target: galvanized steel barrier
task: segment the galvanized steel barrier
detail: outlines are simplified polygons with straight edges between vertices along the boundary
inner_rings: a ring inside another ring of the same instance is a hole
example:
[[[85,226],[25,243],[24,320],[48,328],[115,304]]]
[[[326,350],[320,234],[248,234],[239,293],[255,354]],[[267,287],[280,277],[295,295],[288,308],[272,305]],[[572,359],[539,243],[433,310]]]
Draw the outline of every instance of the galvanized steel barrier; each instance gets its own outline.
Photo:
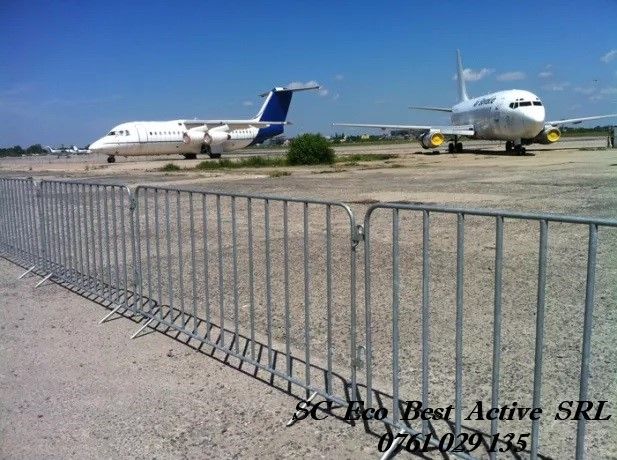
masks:
[[[482,432],[499,435],[499,419],[492,419],[489,425],[469,422],[464,428],[463,416],[474,410],[473,404],[490,394],[491,409],[517,401],[519,406],[556,409],[556,403],[565,400],[589,400],[593,306],[599,303],[595,295],[599,229],[603,228],[605,239],[604,254],[605,272],[613,278],[603,279],[601,302],[603,317],[609,317],[616,304],[615,287],[617,280],[617,221],[609,220],[407,204],[388,203],[370,206],[365,217],[365,336],[367,352],[366,405],[370,407],[375,386],[387,392],[388,378],[392,401],[389,423],[402,432],[434,436],[434,446],[444,433],[453,432],[455,439],[462,433]],[[420,399],[424,408],[454,406],[454,426],[422,419],[421,426],[412,427],[401,418],[402,401]],[[570,389],[558,387],[562,375],[544,372],[548,350],[552,361],[569,357],[567,365],[578,369]],[[557,266],[562,270],[579,271],[582,279],[574,285],[556,286],[561,273],[550,273],[549,242],[549,225],[555,235],[551,252],[552,259],[562,259]],[[554,342],[545,342],[547,314],[547,277],[551,280],[553,292],[564,303],[552,304],[552,329],[566,329],[566,337],[554,336]],[[576,422],[575,453],[577,459],[602,457],[602,451],[586,452],[586,419],[582,417]],[[530,458],[537,459],[540,445],[540,420],[534,420],[526,430],[524,423],[507,422],[518,433],[531,432]],[[466,310],[472,317],[472,338],[467,345],[471,351],[464,355],[464,319]],[[535,287],[535,299],[530,288],[525,295],[517,294],[517,281],[504,277],[504,269],[524,279],[524,288]],[[615,365],[595,374],[596,380],[609,387],[614,378]],[[554,425],[544,440],[562,439],[568,428],[566,423]],[[484,255],[475,247],[465,249],[466,236],[475,231],[474,244],[488,250]],[[564,342],[571,349],[573,339],[580,343],[571,354],[555,348]],[[547,452],[562,459],[573,455],[566,444],[561,452]],[[503,359],[506,354],[514,355],[508,372],[502,372]],[[571,243],[587,237],[587,252]],[[463,388],[465,378],[470,381],[467,399]],[[595,449],[607,439],[596,435]],[[479,344],[477,338],[491,337],[491,342]],[[408,369],[418,369],[419,379],[409,373]],[[569,238],[564,241],[564,226],[569,227]],[[431,395],[431,385],[440,384],[439,389]],[[437,222],[436,237],[431,237],[431,230]],[[378,385],[373,381],[376,373],[382,377]],[[449,243],[433,245],[435,238]],[[543,405],[543,389],[547,392],[551,390]],[[612,352],[610,345],[597,353]],[[505,254],[514,258],[515,270]],[[512,228],[508,238],[504,238],[505,230]],[[509,398],[501,397],[504,386]],[[597,390],[593,399],[603,399]],[[496,452],[488,452],[491,458],[496,458]],[[582,328],[567,329],[582,323]],[[494,231],[494,239],[485,238]],[[471,251],[471,261],[464,256]],[[584,298],[575,295],[585,291]],[[433,316],[438,325],[432,327]],[[570,391],[577,387],[578,395]]]
[[[562,399],[589,399],[594,305],[604,315],[615,300],[612,282],[617,282],[617,221],[558,216],[392,203],[370,206],[360,227],[348,205],[337,202],[147,186],[137,187],[134,194],[121,184],[0,178],[0,249],[3,256],[26,267],[47,279],[62,283],[102,300],[111,310],[102,321],[123,308],[146,318],[135,336],[148,325],[162,324],[298,387],[338,403],[362,399],[366,408],[391,402],[387,423],[399,431],[429,437],[434,446],[442,433],[499,433],[499,420],[492,420],[489,425],[464,419],[470,404],[490,394],[491,407],[516,400],[534,408]],[[404,420],[405,401],[418,399],[427,407],[454,406],[454,423],[424,420],[416,425]],[[531,432],[530,458],[537,458],[541,443],[556,435],[555,428],[534,420],[529,428],[513,422],[511,430]],[[598,428],[589,439],[584,418],[576,422],[576,458],[586,458],[590,438],[597,456]],[[357,283],[357,251],[364,245],[363,279]],[[595,388],[602,388],[605,369],[593,375]],[[564,269],[581,274],[560,284]],[[461,458],[473,458],[474,452],[449,452]],[[363,312],[357,313],[357,297],[364,295]],[[586,249],[571,244],[586,238]],[[567,383],[567,391],[558,386],[557,377]],[[571,455],[562,445],[556,455]],[[598,253],[603,269],[597,279]],[[599,239],[600,228],[608,237]]]
[[[141,186],[136,189],[136,257],[140,278],[137,310],[152,321],[164,324],[281,378],[331,399],[344,401],[356,385],[356,366],[349,361],[349,353],[356,348],[356,250],[358,242],[354,217],[348,206],[334,202]],[[333,334],[332,328],[337,323],[345,332],[344,337]],[[336,385],[335,375],[345,377],[342,385]],[[277,363],[276,356],[284,357],[284,363]],[[298,356],[303,356],[303,364],[293,358]],[[283,344],[282,349],[275,349],[275,343]]]

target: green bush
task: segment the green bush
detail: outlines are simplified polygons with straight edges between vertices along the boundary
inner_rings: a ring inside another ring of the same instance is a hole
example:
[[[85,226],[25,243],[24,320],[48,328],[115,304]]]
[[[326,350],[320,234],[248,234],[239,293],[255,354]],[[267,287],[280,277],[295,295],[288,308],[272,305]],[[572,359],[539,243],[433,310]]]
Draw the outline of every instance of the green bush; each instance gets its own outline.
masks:
[[[179,171],[182,169],[173,163],[169,163],[164,166],[160,168],[159,167],[159,171],[166,172],[172,172]]]
[[[295,165],[329,164],[334,163],[335,159],[334,151],[331,147],[329,141],[319,134],[312,134],[308,133],[297,137],[291,142],[287,156],[288,164]]]

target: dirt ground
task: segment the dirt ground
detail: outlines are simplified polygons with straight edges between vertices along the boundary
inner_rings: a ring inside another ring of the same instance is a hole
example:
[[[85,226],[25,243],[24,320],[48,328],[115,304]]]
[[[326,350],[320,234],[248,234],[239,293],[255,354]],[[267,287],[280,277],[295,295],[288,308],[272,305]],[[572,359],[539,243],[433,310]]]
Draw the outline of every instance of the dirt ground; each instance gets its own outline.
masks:
[[[283,428],[297,400],[264,383],[160,334],[149,334],[132,342],[128,338],[138,325],[125,319],[95,326],[105,309],[55,285],[32,291],[35,278],[13,282],[21,270],[3,260],[2,298],[11,300],[2,311],[4,325],[12,334],[2,334],[3,393],[2,408],[10,417],[2,429],[2,454],[9,457],[29,457],[41,451],[52,457],[77,456],[158,456],[199,457],[208,449],[219,457],[288,456],[360,457],[377,455],[377,438],[335,420]],[[530,149],[535,155],[520,157],[498,153],[499,144],[466,143],[467,153],[426,155],[413,144],[338,148],[337,154],[390,153],[398,156],[384,161],[339,164],[335,167],[285,168],[289,176],[270,177],[268,169],[203,172],[188,169],[170,174],[157,171],[171,161],[185,169],[199,162],[168,158],[120,159],[115,165],[104,164],[104,158],[86,157],[64,159],[32,158],[0,161],[0,174],[120,182],[196,189],[347,201],[360,222],[369,203],[397,201],[617,218],[617,150],[602,150],[605,139],[574,139],[553,146]],[[562,399],[577,399],[587,229],[551,225],[543,402],[551,408]],[[507,223],[505,238],[502,402],[531,403],[537,267],[537,225]],[[466,238],[465,350],[464,401],[490,400],[494,223],[469,220]],[[434,405],[452,403],[454,241],[452,221],[436,215],[431,222],[431,400]],[[594,331],[591,390],[593,399],[607,399],[613,413],[617,401],[617,317],[617,231],[601,231]],[[401,213],[402,362],[401,389],[407,399],[419,398],[419,311],[421,300],[421,220]],[[391,224],[389,212],[376,212],[372,224],[374,387],[391,395]],[[573,451],[574,423],[558,424],[547,419],[542,425],[541,452],[554,458],[568,458]],[[338,369],[348,370],[345,279],[336,277],[334,359]],[[589,458],[617,456],[617,425],[613,422],[589,425]],[[302,213],[290,219],[292,265],[294,273],[302,275]],[[59,440],[48,434],[35,442],[23,442],[48,417],[58,425],[71,421]],[[317,343],[314,356],[323,364],[323,311],[319,310],[311,325]],[[364,339],[363,281],[362,252],[359,256],[358,341]],[[335,270],[345,270],[348,239],[334,240]],[[302,318],[302,278],[292,279],[293,316]],[[281,234],[273,231],[272,265],[276,276],[282,264]],[[313,243],[310,250],[313,273],[323,273],[323,246]],[[80,397],[68,411],[41,396],[68,400],[64,385]],[[239,246],[240,278],[246,284],[246,246]],[[311,286],[314,297],[324,299],[324,282],[315,275]],[[275,318],[275,348],[282,349],[284,338],[279,316]],[[47,405],[49,412],[16,422],[38,404]],[[294,347],[302,348],[302,322],[293,322]],[[182,218],[185,261],[189,259],[187,220]],[[178,286],[178,265],[161,267]],[[75,426],[90,421],[89,428],[78,428],[90,447],[80,446]],[[504,423],[502,430],[530,431],[526,424]],[[186,195],[172,220],[187,213]],[[256,279],[264,279],[263,260],[257,259]],[[271,220],[280,227],[280,209],[273,206]],[[73,330],[66,318],[81,318],[80,330]],[[36,342],[25,332],[29,323],[37,331]],[[323,235],[321,224],[311,225],[311,234]],[[282,297],[281,285],[274,283],[275,300]],[[486,424],[469,423],[468,427],[487,431]],[[225,261],[226,279],[231,278],[229,259]],[[241,305],[245,305],[246,289],[240,288]],[[340,218],[333,227],[336,232],[344,228]],[[256,224],[256,235],[262,235],[263,224]],[[202,302],[202,285],[194,291]],[[241,237],[247,222],[239,221]],[[252,431],[244,435],[229,434],[241,430]],[[170,420],[160,420],[161,408]],[[233,302],[230,292],[225,300],[228,306]],[[251,416],[265,410],[263,419]],[[105,377],[93,373],[94,364]],[[43,310],[47,318],[34,317]],[[210,293],[216,298],[215,282]],[[244,410],[243,418],[232,415]],[[273,399],[264,403],[263,394]],[[57,345],[58,355],[50,355]]]
[[[302,421],[289,428],[285,427],[298,401],[247,371],[243,372],[222,362],[223,356],[211,357],[163,334],[150,333],[133,340],[129,339],[139,325],[122,317],[99,326],[98,321],[108,310],[52,282],[34,290],[35,277],[15,280],[24,270],[0,258],[0,325],[0,458],[190,458],[374,458],[378,439],[365,433],[359,426],[354,427],[332,418],[322,421]]]

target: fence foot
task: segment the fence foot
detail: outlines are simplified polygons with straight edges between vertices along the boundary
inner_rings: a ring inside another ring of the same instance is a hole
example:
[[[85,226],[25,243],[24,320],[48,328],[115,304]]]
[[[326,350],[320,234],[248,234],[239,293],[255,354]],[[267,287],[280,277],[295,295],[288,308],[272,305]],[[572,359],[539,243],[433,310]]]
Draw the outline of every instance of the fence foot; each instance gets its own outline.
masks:
[[[404,438],[403,437],[399,437],[394,439],[394,441],[390,447],[380,458],[380,460],[387,460],[391,458],[393,454],[401,443]],[[400,430],[398,434],[401,435],[406,433],[406,431],[404,430]]]
[[[21,279],[33,270],[36,266],[37,265],[34,265],[31,267],[25,272],[20,276],[16,279]]]
[[[50,273],[40,281],[35,287],[36,288],[37,288],[43,284],[46,281],[54,274],[52,273]]]
[[[155,317],[151,318],[136,331],[131,337],[131,339],[133,339],[137,337],[153,320],[154,322]]]
[[[117,305],[115,308],[99,321],[99,324],[103,324],[103,323],[120,309],[124,305]]]
[[[307,406],[314,398],[317,394],[317,392],[313,392],[305,403],[303,400],[300,404],[302,409],[305,409]],[[294,424],[297,420],[297,416],[299,411],[296,411],[292,416],[292,417],[286,424],[287,428],[288,427]]]

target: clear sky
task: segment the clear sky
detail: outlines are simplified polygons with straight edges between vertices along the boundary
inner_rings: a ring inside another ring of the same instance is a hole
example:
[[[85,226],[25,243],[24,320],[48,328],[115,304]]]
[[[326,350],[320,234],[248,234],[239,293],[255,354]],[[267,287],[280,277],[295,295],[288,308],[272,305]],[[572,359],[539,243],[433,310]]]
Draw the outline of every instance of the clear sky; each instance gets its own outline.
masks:
[[[460,47],[469,76],[468,91],[472,96],[499,89],[517,88],[531,90],[543,98],[549,119],[617,112],[617,0],[565,1],[485,1],[395,2],[316,0],[304,2],[232,1],[55,1],[1,0],[0,11],[0,146],[42,144],[86,145],[107,132],[114,125],[124,121],[187,118],[242,118],[254,115],[261,101],[256,95],[275,86],[298,82],[316,81],[324,87],[320,93],[298,93],[292,102],[288,134],[319,131],[327,135],[335,132],[331,122],[416,123],[447,123],[447,115],[408,110],[409,105],[451,106],[455,101],[455,50]]]

